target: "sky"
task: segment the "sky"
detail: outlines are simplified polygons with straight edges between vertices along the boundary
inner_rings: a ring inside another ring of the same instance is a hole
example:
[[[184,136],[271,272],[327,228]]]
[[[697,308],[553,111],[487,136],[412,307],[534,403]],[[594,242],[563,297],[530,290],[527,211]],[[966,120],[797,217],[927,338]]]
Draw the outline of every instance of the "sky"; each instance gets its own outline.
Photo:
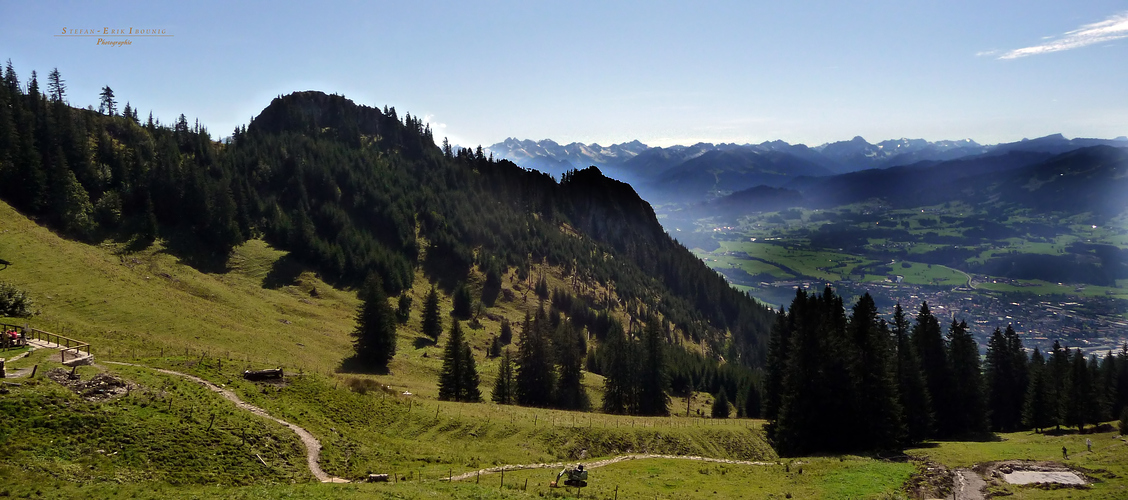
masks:
[[[985,145],[1061,133],[1068,137],[1113,137],[1128,135],[1128,2],[1124,1],[786,1],[522,1],[392,1],[299,3],[273,2],[60,2],[0,0],[0,60],[10,59],[23,83],[35,69],[42,84],[53,67],[61,71],[72,106],[97,105],[100,88],[110,85],[118,100],[169,123],[182,113],[203,123],[218,138],[253,119],[276,96],[307,89],[341,94],[363,105],[392,107],[429,121],[436,136],[464,146],[493,144],[508,138],[608,144],[637,140],[653,146],[707,142],[757,143],[771,139],[813,145],[861,136],[872,142],[894,138],[973,139]],[[161,30],[162,37],[130,36],[129,29]],[[126,30],[126,36],[101,33],[108,28]],[[99,41],[130,41],[128,45],[99,45]]]

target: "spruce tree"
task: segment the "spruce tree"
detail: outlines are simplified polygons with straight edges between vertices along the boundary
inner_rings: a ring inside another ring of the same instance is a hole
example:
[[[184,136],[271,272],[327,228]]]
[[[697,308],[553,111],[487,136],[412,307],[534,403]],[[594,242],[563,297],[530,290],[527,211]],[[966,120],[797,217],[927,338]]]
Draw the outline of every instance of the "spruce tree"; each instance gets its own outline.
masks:
[[[934,422],[930,399],[919,359],[909,337],[909,323],[900,304],[895,304],[892,328],[896,352],[896,367],[898,394],[906,428],[906,439],[908,443],[919,443],[932,434]]]
[[[1018,388],[1017,358],[1010,351],[1010,347],[1002,331],[996,327],[988,342],[985,371],[985,377],[987,381],[991,424],[992,430],[1008,432],[1015,430],[1020,422],[1020,406],[1016,404],[1016,392],[1025,395],[1025,388]]]
[[[443,364],[440,373],[439,384],[439,399],[448,401],[475,402],[480,401],[479,379],[471,349],[463,336],[459,321],[452,321],[444,349]]]
[[[411,296],[406,291],[401,294],[398,300],[397,315],[397,319],[401,324],[405,324],[410,318],[410,313],[413,300]]]
[[[357,314],[357,327],[353,333],[356,358],[361,366],[379,373],[387,373],[389,363],[395,354],[396,344],[396,322],[393,310],[388,303],[380,278],[373,273],[365,282],[360,294],[362,302]]]
[[[921,307],[916,319],[912,334],[912,342],[920,361],[935,417],[936,434],[940,436],[950,436],[953,432],[954,414],[955,409],[952,394],[952,376],[947,353],[947,349],[938,320],[931,313],[926,302]]]
[[[453,306],[452,315],[457,318],[464,319],[468,319],[472,316],[473,300],[468,285],[464,282],[460,282],[456,288],[452,298]]]
[[[906,438],[902,408],[899,400],[895,375],[895,366],[888,341],[889,333],[885,323],[878,321],[876,304],[867,292],[854,306],[849,325],[849,332],[856,347],[857,358],[854,369],[857,415],[858,427],[855,434],[861,441],[859,445],[866,448],[893,449]]]
[[[572,410],[586,410],[591,405],[582,383],[583,379],[582,367],[585,355],[582,344],[582,331],[577,331],[570,320],[564,320],[558,325],[555,337],[557,345],[555,350],[558,369],[558,374],[555,392],[555,407]]]
[[[728,398],[724,387],[721,387],[718,394],[715,399],[711,408],[711,418],[724,419],[729,418],[731,410],[729,404]]]
[[[1067,411],[1071,404],[1070,392],[1071,377],[1069,349],[1062,347],[1059,341],[1055,340],[1048,360],[1045,380],[1048,386],[1049,406],[1051,413],[1051,423],[1060,429],[1061,425],[1066,424],[1067,416]]]
[[[547,321],[543,308],[538,310],[532,321],[526,316],[523,332],[518,343],[516,389],[517,403],[526,406],[549,407],[553,400],[553,390],[555,383],[555,375],[550,357],[547,327]]]
[[[430,290],[425,298],[422,313],[422,330],[423,334],[437,341],[442,332],[442,318],[440,312],[438,294],[434,285],[432,285]]]
[[[635,388],[635,376],[634,363],[631,357],[629,341],[625,336],[622,326],[618,321],[612,321],[606,335],[602,349],[604,353],[602,370],[604,377],[604,393],[602,410],[606,413],[615,414],[625,414],[632,411]]]
[[[1028,366],[1029,382],[1026,393],[1023,408],[1023,423],[1037,432],[1041,431],[1054,424],[1054,411],[1051,406],[1050,385],[1047,380],[1049,375],[1044,358],[1036,346],[1031,356],[1030,362]]]
[[[500,342],[504,345],[508,345],[512,343],[512,328],[509,319],[503,317],[501,321],[499,337]]]
[[[643,358],[640,373],[638,395],[639,414],[651,416],[669,416],[668,406],[670,401],[667,391],[669,381],[667,372],[664,337],[658,327],[657,318],[650,318],[643,331],[642,344],[642,350]]]
[[[772,421],[777,420],[783,388],[783,378],[788,359],[790,336],[788,315],[782,305],[775,315],[775,321],[772,326],[770,332],[764,388],[763,415],[765,419]],[[803,294],[802,288],[798,293]]]
[[[498,373],[491,395],[491,400],[499,404],[511,404],[515,403],[515,377],[511,352],[507,347],[503,352],[500,358]]]
[[[951,429],[956,435],[986,432],[989,427],[988,412],[980,363],[978,345],[969,333],[966,323],[953,320],[949,330],[949,355],[952,373],[952,400],[955,406],[953,414],[954,418]]]
[[[460,385],[463,391],[460,401],[467,402],[481,402],[480,379],[476,366],[476,362],[471,347],[468,342],[464,339],[461,346],[462,366],[462,382]]]

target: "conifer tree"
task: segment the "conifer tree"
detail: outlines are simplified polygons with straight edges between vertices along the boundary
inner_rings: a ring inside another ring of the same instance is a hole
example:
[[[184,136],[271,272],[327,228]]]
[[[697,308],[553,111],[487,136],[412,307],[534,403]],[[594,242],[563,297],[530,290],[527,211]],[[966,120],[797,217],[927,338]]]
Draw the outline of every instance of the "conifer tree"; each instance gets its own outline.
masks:
[[[480,393],[478,387],[479,380],[474,359],[470,348],[463,336],[459,321],[452,321],[446,344],[444,348],[443,363],[440,373],[439,386],[439,400],[470,402],[476,402],[480,400]]]
[[[770,421],[775,421],[778,417],[783,387],[783,378],[788,360],[790,338],[789,319],[784,307],[782,305],[775,315],[775,321],[771,327],[769,341],[767,363],[764,387],[763,416]],[[798,289],[798,294],[803,294],[802,289]]]
[[[996,328],[988,341],[985,374],[988,386],[989,404],[992,428],[996,430],[1008,432],[1016,430],[1021,423],[1022,400],[1026,395],[1025,378],[1025,355],[1021,354],[1021,342],[1009,338],[1000,329]],[[1009,334],[1013,334],[1013,329],[1008,326]]]
[[[49,74],[48,79],[48,90],[52,101],[61,103],[65,101],[65,94],[66,88],[65,81],[61,78],[62,77],[56,66]]]
[[[931,313],[926,302],[921,307],[916,319],[912,334],[912,342],[919,358],[934,412],[937,436],[952,436],[955,409],[952,394],[952,376],[947,353],[947,349],[938,320]]]
[[[437,290],[433,284],[430,290],[425,298],[422,313],[422,332],[427,336],[437,341],[442,332],[442,319],[439,308],[439,302]]]
[[[500,342],[504,345],[508,345],[512,343],[512,328],[509,319],[503,317],[501,321],[499,337]]]
[[[469,319],[472,313],[473,306],[472,299],[468,285],[464,282],[460,282],[456,288],[452,298],[453,306],[452,315],[457,318],[464,319]]]
[[[729,404],[728,398],[724,387],[721,387],[718,394],[714,400],[711,410],[711,418],[724,419],[729,418],[731,410]]]
[[[1051,423],[1058,428],[1062,425],[1067,425],[1067,411],[1071,404],[1070,390],[1071,386],[1071,363],[1069,349],[1062,347],[1059,341],[1055,340],[1047,363],[1046,380],[1048,386],[1049,403],[1048,405],[1051,411]]]
[[[888,343],[889,333],[885,324],[878,321],[876,305],[869,294],[865,293],[854,306],[849,325],[849,332],[856,347],[857,357],[854,369],[857,416],[859,427],[856,434],[863,440],[862,446],[868,446],[880,449],[891,449],[904,440],[906,434],[902,410],[897,392],[897,385],[890,347]]]
[[[365,282],[360,294],[362,302],[357,315],[357,327],[353,333],[356,358],[362,366],[380,373],[387,373],[389,363],[395,354],[396,344],[396,323],[393,311],[386,298],[380,278],[373,273]]]
[[[503,352],[500,358],[498,375],[491,395],[491,400],[499,404],[515,404],[515,377],[511,352],[507,347]]]
[[[113,90],[108,86],[103,86],[100,96],[100,100],[99,113],[107,114],[110,116],[115,116],[117,103],[115,99]]]
[[[558,374],[555,395],[556,407],[564,409],[577,410],[585,410],[589,407],[590,403],[582,383],[583,378],[582,367],[584,359],[584,352],[581,342],[582,332],[577,331],[570,320],[562,320],[558,326],[555,337],[557,345],[555,350],[558,369]]]
[[[406,291],[401,294],[398,300],[398,305],[396,313],[398,321],[402,324],[407,323],[410,317],[411,307],[413,300],[411,296]]]
[[[518,342],[516,395],[518,403],[525,406],[549,407],[553,400],[553,390],[555,383],[555,375],[550,358],[547,321],[543,308],[540,308],[531,322],[527,313],[522,334]]]
[[[648,320],[643,332],[642,341],[642,350],[643,358],[640,373],[638,395],[639,414],[651,416],[669,416],[668,406],[670,401],[667,391],[669,380],[667,372],[664,338],[658,327],[657,317]]]
[[[1033,351],[1028,367],[1029,381],[1023,407],[1023,423],[1028,427],[1033,428],[1037,433],[1053,424],[1054,411],[1051,407],[1049,392],[1050,388],[1047,382],[1048,374],[1044,358],[1037,347]]]
[[[933,433],[933,414],[925,380],[916,351],[909,336],[909,323],[900,304],[895,304],[892,328],[896,352],[896,366],[898,394],[906,429],[906,439],[908,443],[919,443]]]
[[[632,411],[634,398],[634,363],[631,357],[629,342],[625,337],[622,326],[618,321],[612,321],[604,341],[603,348],[605,354],[602,369],[604,377],[604,387],[603,412],[614,414],[624,414]]]
[[[469,343],[464,339],[462,343],[461,353],[463,369],[461,373],[462,379],[461,386],[463,390],[461,401],[468,402],[481,402],[480,379],[476,366],[476,361]]]
[[[966,323],[953,320],[949,330],[949,357],[952,369],[952,400],[956,407],[953,412],[954,420],[951,428],[955,434],[978,433],[987,431],[989,426],[988,413],[977,344],[968,331]]]

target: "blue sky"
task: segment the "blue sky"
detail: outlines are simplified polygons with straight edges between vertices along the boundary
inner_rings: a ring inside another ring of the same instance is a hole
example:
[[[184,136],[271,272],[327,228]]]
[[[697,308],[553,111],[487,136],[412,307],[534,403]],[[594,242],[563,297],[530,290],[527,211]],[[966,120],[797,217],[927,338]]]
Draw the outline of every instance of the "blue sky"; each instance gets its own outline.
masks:
[[[735,2],[521,2],[419,1],[328,2],[317,6],[279,2],[27,2],[0,0],[0,59],[11,59],[23,81],[36,69],[41,78],[57,66],[67,83],[70,103],[95,106],[100,87],[110,85],[119,98],[170,123],[180,112],[207,125],[215,136],[225,136],[259,112],[276,95],[308,89],[344,94],[356,101],[425,117],[440,136],[465,145],[488,145],[509,137],[606,144],[637,139],[651,145],[782,140],[813,145],[860,135],[873,142],[890,138],[963,139],[994,143],[1061,132],[1068,137],[1113,137],[1128,134],[1128,2],[1093,0],[1081,2],[979,1]],[[103,37],[133,42],[123,47],[98,46],[96,37],[57,37],[65,29],[159,28],[174,37]]]

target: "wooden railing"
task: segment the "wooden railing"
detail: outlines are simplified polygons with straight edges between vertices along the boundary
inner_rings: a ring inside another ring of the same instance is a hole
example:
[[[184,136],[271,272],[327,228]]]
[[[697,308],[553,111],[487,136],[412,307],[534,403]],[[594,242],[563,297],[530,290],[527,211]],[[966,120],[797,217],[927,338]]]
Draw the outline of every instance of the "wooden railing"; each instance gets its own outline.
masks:
[[[23,326],[0,323],[0,330],[7,331],[11,329],[23,332],[25,336],[28,340],[34,339],[50,344],[54,344],[60,348],[61,361],[65,362],[68,351],[72,351],[75,358],[79,357],[81,352],[85,351],[88,356],[91,355],[90,344],[74,339],[42,330],[25,325]]]

